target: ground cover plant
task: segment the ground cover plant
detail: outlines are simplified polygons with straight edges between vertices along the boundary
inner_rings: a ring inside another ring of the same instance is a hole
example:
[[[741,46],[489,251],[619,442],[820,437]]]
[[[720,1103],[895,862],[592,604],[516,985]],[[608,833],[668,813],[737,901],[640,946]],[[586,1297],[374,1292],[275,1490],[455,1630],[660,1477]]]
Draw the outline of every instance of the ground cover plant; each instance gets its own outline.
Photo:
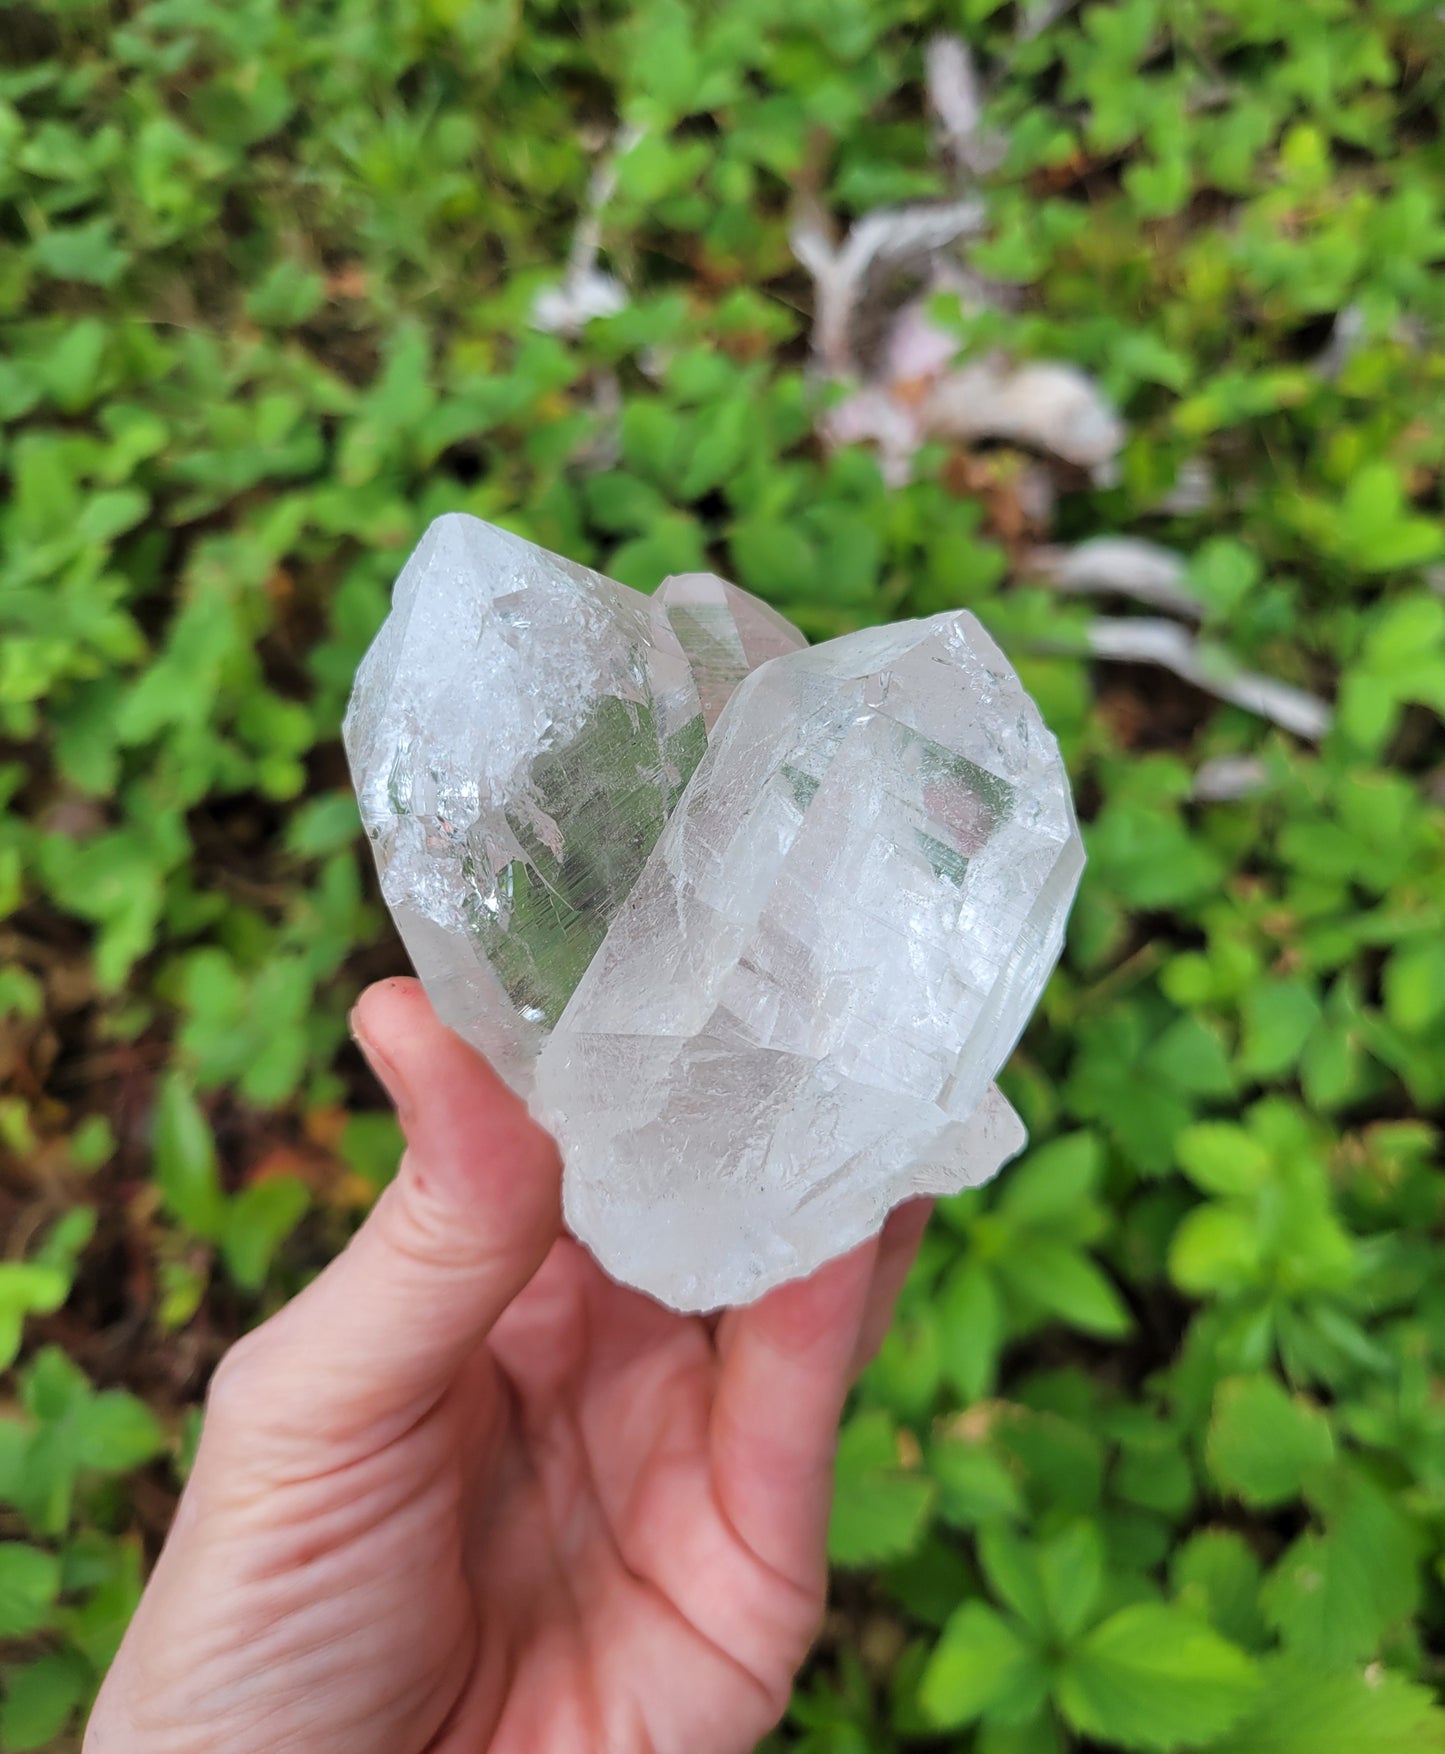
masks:
[[[1004,1082],[1034,1141],[994,1188],[946,1203],[841,1437],[831,1614],[774,1748],[832,1754],[934,1747],[1025,1754],[1076,1748],[1387,1754],[1444,1747],[1445,1213],[1437,1145],[1445,1097],[1445,142],[1445,17],[1422,0],[1031,0],[714,0],[4,0],[0,5],[0,1126],[0,1362],[11,1367],[0,1415],[0,1748],[72,1747],[185,1476],[209,1368],[337,1249],[394,1165],[397,1137],[344,1032],[358,985],[403,964],[378,902],[338,749],[339,713],[400,559],[433,513],[465,508],[641,585],[708,564],[768,597],[817,637],[900,615],[973,607],[1017,661],[1069,755],[1091,857],[1065,963]],[[890,366],[887,326],[911,298],[965,361],[1067,365],[1097,452],[928,417],[943,364]],[[923,246],[898,221],[851,282],[877,214],[981,202]],[[1061,589],[1098,536],[1123,537],[1094,599]],[[1114,657],[1163,638],[1194,678]],[[887,443],[830,444],[863,409]],[[1180,619],[1160,637],[1158,570]]]

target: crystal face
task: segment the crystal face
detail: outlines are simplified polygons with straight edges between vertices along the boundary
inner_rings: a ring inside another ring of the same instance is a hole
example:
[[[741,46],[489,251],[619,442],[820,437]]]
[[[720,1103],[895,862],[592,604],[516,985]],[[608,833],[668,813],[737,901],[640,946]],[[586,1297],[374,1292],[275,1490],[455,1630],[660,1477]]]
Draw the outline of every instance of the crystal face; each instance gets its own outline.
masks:
[[[695,573],[671,576],[662,583],[654,599],[662,604],[671,627],[688,658],[698,685],[706,729],[710,734],[726,702],[746,674],[769,659],[806,646],[802,634],[770,606],[714,574]]]
[[[748,1300],[868,1236],[901,1198],[983,1182],[1024,1143],[1023,1127],[991,1081],[1027,1020],[1057,956],[1083,856],[1058,749],[1001,653],[966,613],[856,634],[812,650],[777,612],[713,575],[679,575],[649,598],[473,518],[451,515],[431,527],[398,581],[392,612],[361,667],[346,724],[347,749],[387,901],[440,1016],[487,1054],[563,1146],[567,1221],[613,1275],[684,1309]]]
[[[519,1094],[529,1095],[537,1053],[635,879],[706,745],[706,727],[752,663],[805,643],[799,632],[760,601],[710,575],[681,575],[650,598],[475,518],[454,513],[434,522],[398,579],[391,613],[359,670],[344,730],[348,755],[388,905],[439,1016],[482,1051]]]
[[[766,664],[738,687],[678,807],[541,1053],[534,1106],[564,1147],[567,1221],[612,1273],[683,1309],[745,1301],[865,1239],[899,1200],[984,1180],[1023,1143],[1022,1127],[990,1082],[1022,1031],[1057,958],[1084,857],[1058,748],[1003,656],[973,617],[962,613],[852,635]]]

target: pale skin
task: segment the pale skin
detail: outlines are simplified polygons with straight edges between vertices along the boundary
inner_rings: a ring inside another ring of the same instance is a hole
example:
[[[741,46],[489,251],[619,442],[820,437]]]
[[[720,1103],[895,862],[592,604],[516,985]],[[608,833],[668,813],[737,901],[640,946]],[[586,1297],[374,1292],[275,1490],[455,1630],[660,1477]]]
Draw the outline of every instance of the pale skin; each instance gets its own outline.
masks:
[[[880,1340],[927,1216],[920,1204],[896,1212],[881,1238],[749,1307],[711,1318],[679,1316],[612,1282],[559,1226],[560,1170],[552,1143],[479,1057],[437,1022],[417,982],[395,980],[369,990],[352,1018],[356,1037],[396,1104],[408,1145],[400,1172],[348,1249],[300,1296],[231,1351],[214,1379],[200,1451],[161,1558],[91,1717],[84,1754],[743,1754],[778,1721],[824,1608],[826,1527],[837,1420],[850,1382]]]

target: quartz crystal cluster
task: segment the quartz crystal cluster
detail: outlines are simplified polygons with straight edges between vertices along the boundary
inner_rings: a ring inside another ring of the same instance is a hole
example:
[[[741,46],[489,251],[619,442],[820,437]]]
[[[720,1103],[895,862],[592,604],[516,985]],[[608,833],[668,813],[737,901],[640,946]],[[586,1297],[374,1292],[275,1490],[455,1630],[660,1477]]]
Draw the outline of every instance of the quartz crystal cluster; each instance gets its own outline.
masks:
[[[746,1301],[863,1240],[901,1199],[981,1183],[1024,1143],[1021,1123],[993,1085],[1056,960],[1084,857],[1058,748],[1004,657],[969,613],[863,631],[813,649],[771,608],[712,575],[680,575],[649,598],[478,520],[454,515],[434,523],[399,579],[392,613],[362,664],[346,725],[347,748],[388,904],[441,1017],[482,1049],[560,1141],[567,1222],[613,1275],[685,1310]]]

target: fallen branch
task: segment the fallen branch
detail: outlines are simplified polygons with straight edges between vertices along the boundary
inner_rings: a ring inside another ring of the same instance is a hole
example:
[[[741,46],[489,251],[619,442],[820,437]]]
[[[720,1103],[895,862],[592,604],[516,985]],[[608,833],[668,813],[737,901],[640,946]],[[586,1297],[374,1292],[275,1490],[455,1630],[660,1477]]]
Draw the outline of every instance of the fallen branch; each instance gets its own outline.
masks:
[[[944,376],[935,383],[921,406],[921,422],[929,435],[971,440],[997,438],[1015,442],[1094,470],[1112,463],[1127,436],[1121,419],[1095,382],[1077,367],[1061,362],[1025,362],[1017,365],[996,358],[974,362]]]
[[[1264,762],[1254,757],[1238,756],[1213,758],[1201,764],[1194,777],[1192,795],[1199,802],[1234,802],[1258,793],[1268,785],[1268,771]]]
[[[630,296],[620,280],[597,267],[602,241],[603,213],[616,189],[619,162],[642,138],[638,129],[620,129],[610,148],[593,168],[584,205],[573,236],[566,272],[561,282],[540,290],[533,303],[530,319],[533,327],[547,333],[577,334],[595,317],[614,315],[627,307]]]
[[[1195,622],[1202,618],[1205,606],[1186,582],[1187,568],[1184,558],[1171,549],[1137,538],[1100,536],[1071,547],[1041,547],[1031,557],[1031,571],[1059,591],[1074,594],[1116,594]]]
[[[1089,627],[1086,634],[1089,652],[1100,659],[1150,664],[1168,670],[1200,689],[1277,724],[1302,738],[1316,742],[1326,734],[1333,716],[1327,703],[1301,689],[1240,668],[1230,656],[1215,648],[1203,649],[1193,635],[1173,622],[1154,619],[1097,619]]]
[[[1007,154],[1007,143],[999,134],[982,129],[983,93],[975,62],[967,45],[956,35],[940,34],[930,41],[926,56],[926,75],[928,100],[940,124],[944,145],[956,164],[974,178],[983,177],[997,169]]]
[[[810,202],[795,221],[790,239],[795,257],[810,273],[815,284],[814,354],[830,376],[849,377],[857,372],[851,342],[853,320],[871,275],[879,268],[923,264],[933,255],[961,237],[982,230],[986,216],[982,201],[966,200],[948,204],[879,210],[858,220],[836,250],[821,212]]]

